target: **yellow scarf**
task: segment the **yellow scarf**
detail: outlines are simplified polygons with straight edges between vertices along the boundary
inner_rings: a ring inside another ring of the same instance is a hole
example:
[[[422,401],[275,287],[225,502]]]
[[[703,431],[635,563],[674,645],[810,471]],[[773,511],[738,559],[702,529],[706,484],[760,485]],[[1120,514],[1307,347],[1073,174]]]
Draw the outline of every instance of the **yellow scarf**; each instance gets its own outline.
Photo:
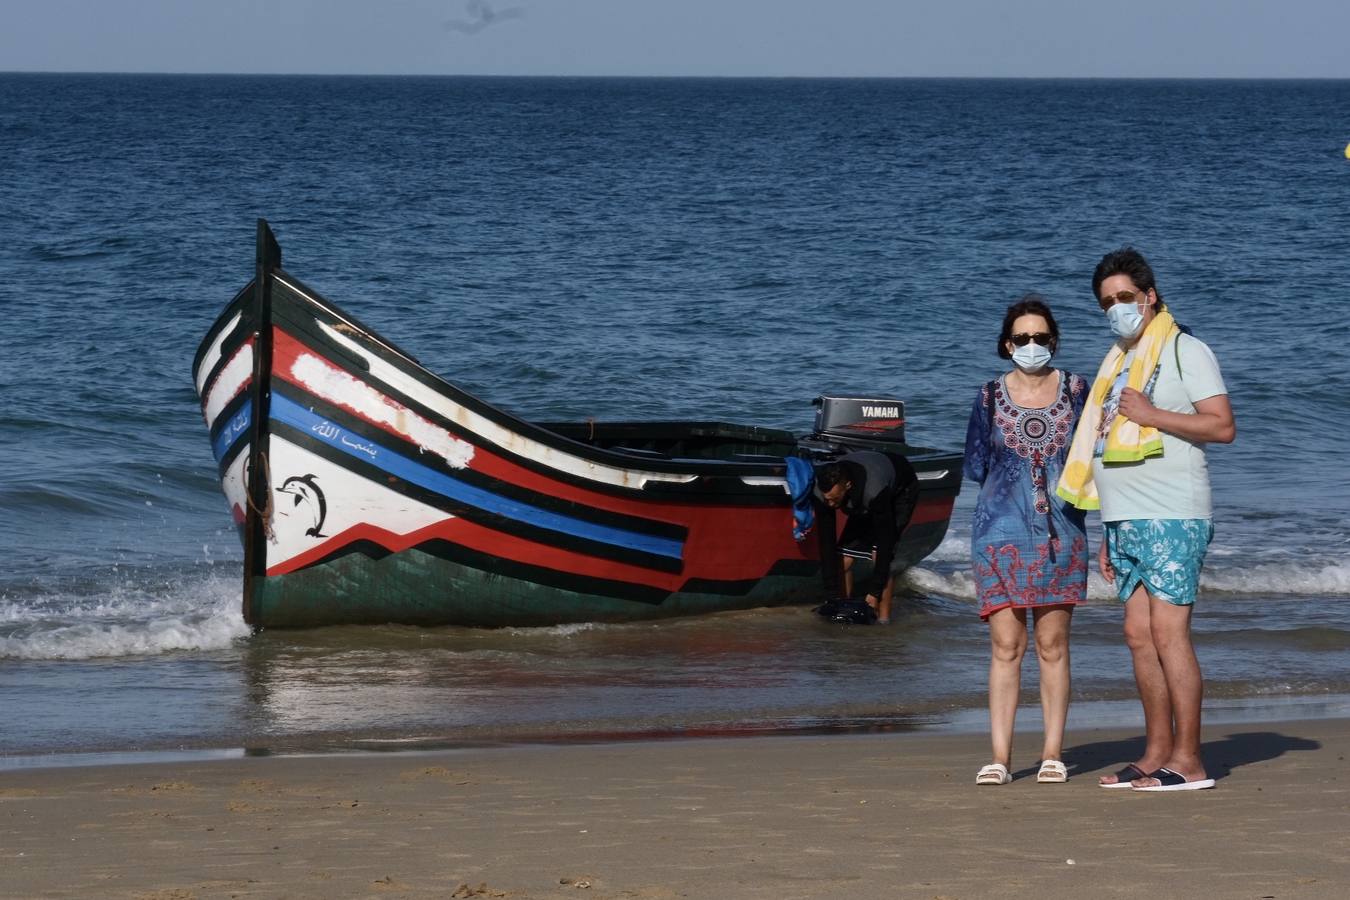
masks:
[[[1093,479],[1092,461],[1106,399],[1123,366],[1126,352],[1117,342],[1110,350],[1101,364],[1082,412],[1056,492],[1059,497],[1081,509],[1100,509],[1100,502]],[[1136,462],[1163,453],[1162,436],[1156,428],[1140,425],[1117,413],[1110,425],[1102,458],[1104,463]],[[1136,344],[1126,386],[1142,392],[1158,365],[1164,347],[1179,331],[1170,312],[1158,312]]]

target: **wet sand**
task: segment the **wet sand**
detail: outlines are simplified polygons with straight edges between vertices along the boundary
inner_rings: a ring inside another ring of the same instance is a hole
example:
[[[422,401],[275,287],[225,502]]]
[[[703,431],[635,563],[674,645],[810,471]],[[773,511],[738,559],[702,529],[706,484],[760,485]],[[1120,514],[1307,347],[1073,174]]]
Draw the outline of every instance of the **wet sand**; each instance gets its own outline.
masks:
[[[1169,897],[1342,898],[1350,884],[1350,719],[1207,727],[1204,748],[1216,790],[1163,795],[1100,790],[1095,779],[1136,756],[1143,743],[1138,729],[1071,730],[1067,744],[1072,779],[1065,785],[1035,784],[1037,734],[1018,734],[1016,781],[1004,787],[975,787],[972,775],[988,754],[984,735],[912,734],[712,739],[584,745],[504,747],[410,753],[277,757],[0,771],[0,894],[6,897],[221,898],[437,897],[582,898],[810,898]]]

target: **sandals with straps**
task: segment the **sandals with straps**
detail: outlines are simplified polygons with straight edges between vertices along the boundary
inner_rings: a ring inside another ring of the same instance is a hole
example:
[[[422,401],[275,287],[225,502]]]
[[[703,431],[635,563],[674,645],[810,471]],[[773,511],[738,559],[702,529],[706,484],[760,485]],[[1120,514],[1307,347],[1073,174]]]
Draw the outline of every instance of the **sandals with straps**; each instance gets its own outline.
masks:
[[[977,785],[1005,785],[1011,782],[1012,778],[1006,766],[998,763],[994,763],[982,767],[977,774],[975,781]]]
[[[1037,783],[1065,783],[1068,779],[1067,769],[1064,763],[1058,760],[1048,759],[1043,761],[1037,774]]]

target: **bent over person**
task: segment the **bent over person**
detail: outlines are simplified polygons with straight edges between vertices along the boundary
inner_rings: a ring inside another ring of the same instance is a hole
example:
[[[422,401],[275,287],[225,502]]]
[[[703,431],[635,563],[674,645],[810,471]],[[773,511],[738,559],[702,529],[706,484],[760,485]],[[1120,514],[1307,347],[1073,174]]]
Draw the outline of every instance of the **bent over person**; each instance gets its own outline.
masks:
[[[913,512],[918,496],[917,474],[904,456],[864,450],[851,452],[816,469],[816,484],[828,513],[822,517],[820,528],[821,563],[828,589],[836,590],[842,573],[845,595],[852,596],[852,565],[855,558],[870,558],[873,562],[871,573],[861,587],[867,604],[876,614],[878,624],[889,623],[894,585],[892,567],[901,535]],[[842,510],[848,518],[837,541],[833,510]]]
[[[1098,557],[1099,570],[1124,604],[1124,631],[1145,716],[1146,744],[1142,758],[1099,780],[1102,787],[1154,791],[1194,790],[1214,787],[1199,753],[1203,681],[1189,631],[1201,570],[1214,531],[1205,444],[1232,442],[1236,433],[1233,413],[1217,360],[1207,345],[1181,330],[1164,303],[1150,266],[1136,250],[1126,248],[1107,254],[1093,271],[1093,291],[1116,340],[1098,371],[1059,482],[1058,495],[1082,509],[1100,508],[1104,534]]]

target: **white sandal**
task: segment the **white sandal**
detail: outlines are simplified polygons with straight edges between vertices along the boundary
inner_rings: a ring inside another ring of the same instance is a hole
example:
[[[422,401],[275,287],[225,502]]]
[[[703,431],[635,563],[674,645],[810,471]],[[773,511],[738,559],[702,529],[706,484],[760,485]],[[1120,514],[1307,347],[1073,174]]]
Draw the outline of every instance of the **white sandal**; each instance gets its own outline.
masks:
[[[1043,760],[1037,775],[1037,783],[1065,783],[1068,778],[1067,768],[1062,761],[1050,759]]]
[[[1005,785],[1011,782],[1012,778],[1006,766],[998,763],[994,763],[982,767],[976,775],[976,785]]]

